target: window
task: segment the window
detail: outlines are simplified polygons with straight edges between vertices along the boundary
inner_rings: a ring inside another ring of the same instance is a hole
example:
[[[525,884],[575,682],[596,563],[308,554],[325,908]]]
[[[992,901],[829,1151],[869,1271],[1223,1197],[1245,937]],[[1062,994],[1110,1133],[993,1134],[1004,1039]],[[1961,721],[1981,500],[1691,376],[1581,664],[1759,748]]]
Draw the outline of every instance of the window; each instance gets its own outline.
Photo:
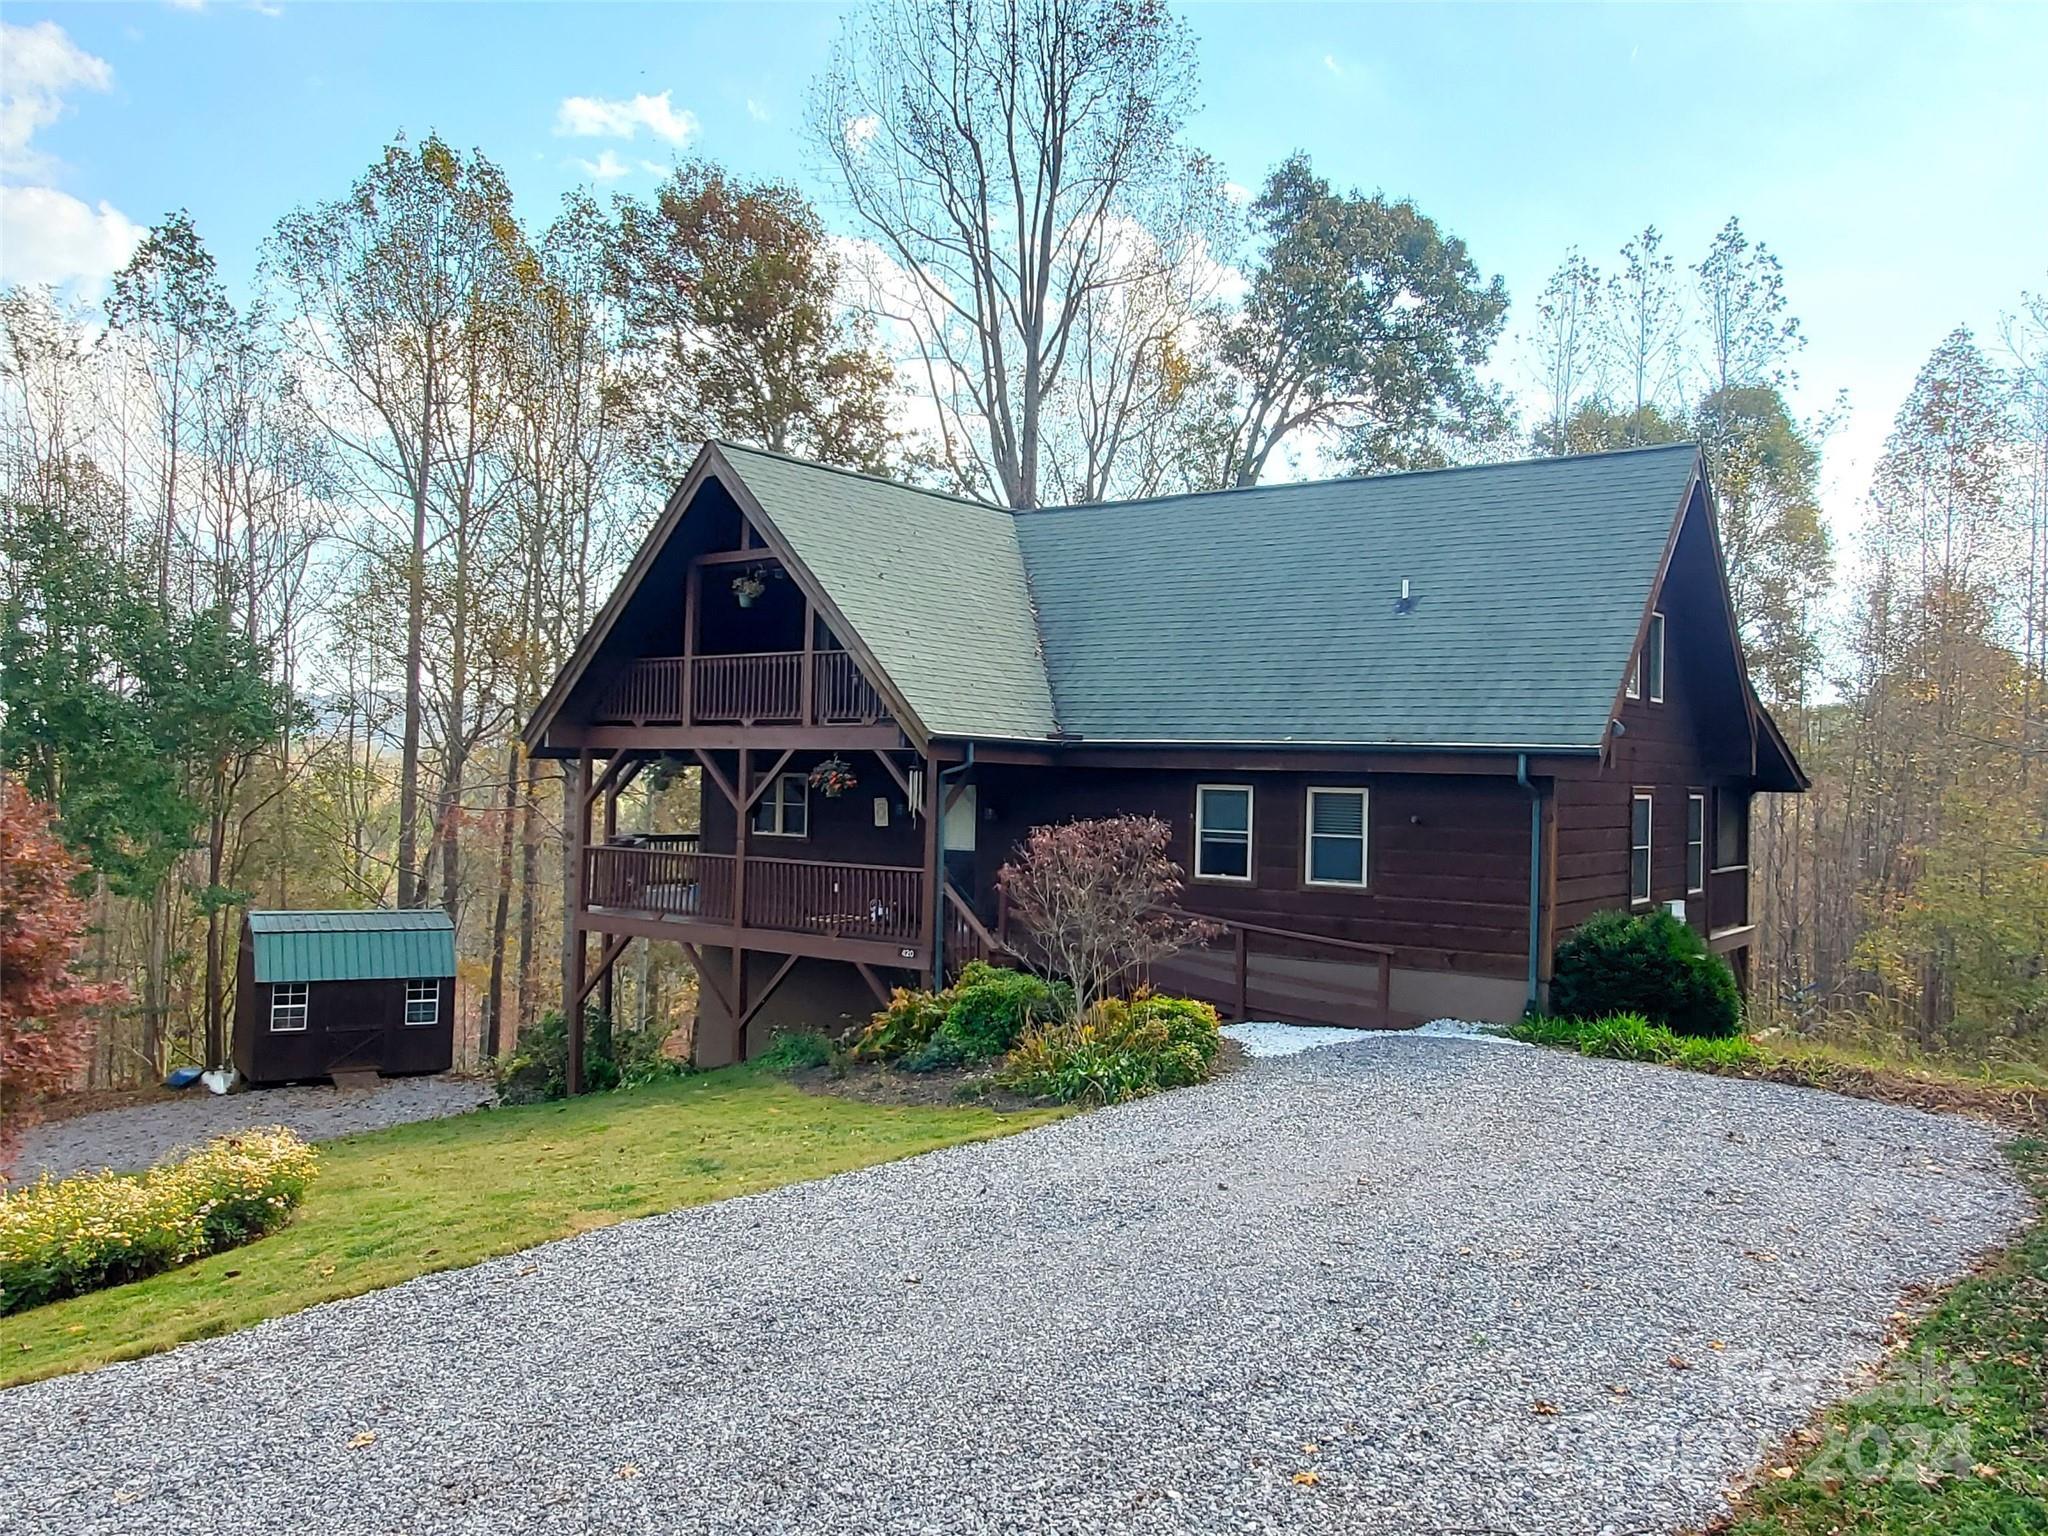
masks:
[[[1195,879],[1248,882],[1252,879],[1252,835],[1253,789],[1248,786],[1202,785],[1196,790]]]
[[[1665,618],[1661,612],[1652,612],[1645,644],[1634,657],[1626,688],[1626,697],[1634,701],[1643,697],[1646,670],[1651,702],[1663,702],[1665,695]]]
[[[1653,807],[1651,793],[1638,791],[1632,798],[1631,837],[1631,901],[1636,904],[1647,904],[1651,898],[1652,840]]]
[[[751,830],[760,835],[805,838],[808,830],[808,775],[801,773],[782,774],[763,794],[752,812]]]
[[[1699,894],[1705,890],[1705,795],[1694,793],[1687,796],[1687,835],[1686,862],[1688,894]]]
[[[1313,885],[1363,887],[1367,882],[1367,818],[1368,792],[1362,788],[1311,788],[1307,790],[1306,823],[1306,881]]]
[[[272,1032],[304,1032],[308,1026],[308,1010],[309,984],[303,982],[274,984],[271,993],[270,1028]]]
[[[431,1026],[438,1022],[440,994],[440,981],[431,979],[407,980],[403,1023],[408,1027]]]

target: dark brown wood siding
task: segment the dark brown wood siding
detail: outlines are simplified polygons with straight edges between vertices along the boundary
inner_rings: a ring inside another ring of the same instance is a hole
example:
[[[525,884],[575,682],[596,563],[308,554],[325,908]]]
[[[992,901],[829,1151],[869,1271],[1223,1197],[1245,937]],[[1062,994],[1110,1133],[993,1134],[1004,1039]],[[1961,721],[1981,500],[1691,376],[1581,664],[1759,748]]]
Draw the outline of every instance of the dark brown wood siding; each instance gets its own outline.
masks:
[[[276,1032],[269,1028],[273,987],[254,980],[251,947],[246,943],[238,977],[233,1057],[238,1073],[253,1083],[274,1083],[322,1078],[337,1070],[377,1071],[391,1075],[447,1071],[453,1063],[454,978],[441,978],[439,1016],[434,1026],[406,1026],[403,1021],[406,981],[385,979],[314,982],[308,985],[308,1021],[304,1031]]]

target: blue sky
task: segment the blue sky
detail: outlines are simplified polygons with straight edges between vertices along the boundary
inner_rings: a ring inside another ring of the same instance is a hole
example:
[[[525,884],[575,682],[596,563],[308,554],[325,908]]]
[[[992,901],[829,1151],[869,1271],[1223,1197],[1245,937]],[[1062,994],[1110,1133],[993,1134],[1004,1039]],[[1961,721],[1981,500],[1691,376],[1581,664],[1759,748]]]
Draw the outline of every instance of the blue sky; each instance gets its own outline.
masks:
[[[1830,506],[1846,520],[1894,411],[1924,355],[1958,322],[1992,339],[2001,313],[2048,279],[2048,6],[1202,5],[1183,8],[1200,41],[1204,103],[1190,135],[1247,187],[1297,147],[1334,180],[1408,196],[1467,240],[1481,265],[1505,275],[1520,316],[1569,243],[1598,261],[1651,221],[1689,261],[1730,212],[1779,253],[1811,342],[1799,365],[1809,404],[1847,389],[1853,413],[1830,451]],[[712,156],[745,173],[792,177],[822,197],[799,131],[803,96],[836,34],[841,7],[812,5],[310,4],[39,5],[10,0],[4,128],[8,206],[0,278],[72,279],[90,293],[137,227],[180,205],[190,209],[233,283],[247,282],[262,237],[289,206],[338,195],[395,131],[437,131],[500,162],[533,223],[593,166],[626,170],[603,188],[644,191],[679,148]],[[16,32],[48,20],[88,63],[52,56],[49,35]],[[645,96],[652,105],[571,108],[567,118],[608,133],[563,135],[565,101],[618,104]],[[1510,342],[1502,374],[1521,384]]]

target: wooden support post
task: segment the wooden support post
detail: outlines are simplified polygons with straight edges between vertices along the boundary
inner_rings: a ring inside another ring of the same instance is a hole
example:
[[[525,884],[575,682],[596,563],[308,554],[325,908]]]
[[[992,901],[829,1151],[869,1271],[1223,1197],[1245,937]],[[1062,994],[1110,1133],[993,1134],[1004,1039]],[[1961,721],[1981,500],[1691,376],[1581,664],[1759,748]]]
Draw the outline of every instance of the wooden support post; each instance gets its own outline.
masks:
[[[632,935],[614,935],[606,940],[597,963],[596,974],[585,978],[583,993],[575,1000],[579,1010],[593,987],[601,987],[610,977],[617,961],[632,941]]]
[[[631,754],[620,754],[606,767],[602,797],[602,840],[607,846],[616,840],[618,798],[621,790],[637,770],[632,765]],[[612,963],[625,944],[621,940],[616,949],[607,945],[598,962],[597,984],[599,1009],[608,1020],[615,1020],[614,971]]]
[[[591,818],[592,753],[586,749],[580,753],[570,778],[565,810],[569,820],[570,839],[568,867],[565,873],[565,969],[562,993],[568,1041],[567,1062],[567,1091],[571,1096],[583,1091],[584,1032],[581,999],[586,995],[587,937],[581,923],[586,904],[584,879]]]
[[[695,660],[701,624],[701,569],[694,561],[688,568],[685,584],[685,610],[683,626],[683,650],[682,715],[685,726],[697,724],[694,709]]]
[[[808,596],[805,601],[802,670],[800,681],[800,719],[807,727],[819,724],[816,708],[816,654],[815,639],[816,621],[814,608]]]
[[[733,800],[735,818],[734,857],[732,880],[732,922],[736,929],[746,927],[746,880],[749,849],[752,799],[750,782],[751,750],[743,747],[738,750],[737,777]],[[736,969],[743,968],[743,960],[736,959]],[[742,1004],[744,1000],[744,981],[740,984]]]
[[[940,846],[941,792],[938,760],[935,753],[927,752],[924,762],[925,833],[923,910],[921,927],[932,963],[933,989],[938,990],[944,986],[939,893],[942,876]]]
[[[1235,1017],[1238,1022],[1242,1022],[1248,1017],[1248,935],[1242,927],[1233,928],[1234,942],[1234,975]]]
[[[746,1059],[745,1031],[752,1018],[768,1000],[798,960],[798,956],[791,954],[786,956],[778,968],[745,1008],[738,1021],[741,1058]]]

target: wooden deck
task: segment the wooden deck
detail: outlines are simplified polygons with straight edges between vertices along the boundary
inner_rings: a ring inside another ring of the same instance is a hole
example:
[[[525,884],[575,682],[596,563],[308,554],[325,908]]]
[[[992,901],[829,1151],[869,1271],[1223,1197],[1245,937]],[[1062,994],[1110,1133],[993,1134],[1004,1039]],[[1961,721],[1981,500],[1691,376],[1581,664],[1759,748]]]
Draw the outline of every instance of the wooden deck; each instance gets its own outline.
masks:
[[[788,651],[639,658],[620,669],[602,694],[591,718],[594,724],[642,727],[663,725],[859,727],[885,723],[891,718],[886,704],[846,651],[820,650],[811,653]]]

